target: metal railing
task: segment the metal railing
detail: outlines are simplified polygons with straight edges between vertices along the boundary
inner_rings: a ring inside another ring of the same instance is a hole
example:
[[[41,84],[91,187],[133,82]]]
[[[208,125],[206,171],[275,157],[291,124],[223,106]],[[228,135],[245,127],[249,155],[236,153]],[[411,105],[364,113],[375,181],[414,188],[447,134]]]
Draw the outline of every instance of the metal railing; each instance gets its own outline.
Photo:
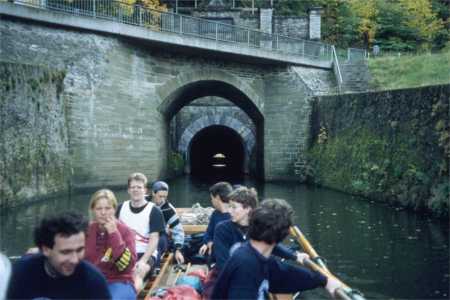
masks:
[[[337,80],[338,91],[340,92],[342,91],[343,79],[343,77],[340,68],[338,56],[336,50],[334,46],[332,46],[333,62],[333,70]]]
[[[48,10],[58,11],[70,14],[103,19],[148,28],[149,30],[173,33],[210,40],[238,47],[248,47],[262,49],[273,52],[303,57],[310,60],[333,62],[332,46],[328,44],[283,36],[274,34],[270,34],[260,31],[194,17],[149,9],[113,0],[7,0],[18,5],[25,5]]]

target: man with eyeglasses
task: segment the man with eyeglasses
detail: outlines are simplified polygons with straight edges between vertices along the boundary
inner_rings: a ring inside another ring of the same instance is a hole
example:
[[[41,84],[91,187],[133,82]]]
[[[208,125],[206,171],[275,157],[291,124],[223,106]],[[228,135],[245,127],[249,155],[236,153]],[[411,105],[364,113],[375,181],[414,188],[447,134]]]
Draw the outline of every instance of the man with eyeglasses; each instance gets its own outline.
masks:
[[[161,254],[157,250],[160,233],[163,233],[165,229],[165,224],[163,215],[160,209],[155,205],[145,199],[147,192],[147,177],[141,173],[132,173],[128,179],[128,193],[131,199],[122,203],[118,208],[116,213],[117,217],[136,233],[136,251],[138,258],[134,277],[135,287],[137,291],[142,290],[144,279],[151,269],[156,266]]]

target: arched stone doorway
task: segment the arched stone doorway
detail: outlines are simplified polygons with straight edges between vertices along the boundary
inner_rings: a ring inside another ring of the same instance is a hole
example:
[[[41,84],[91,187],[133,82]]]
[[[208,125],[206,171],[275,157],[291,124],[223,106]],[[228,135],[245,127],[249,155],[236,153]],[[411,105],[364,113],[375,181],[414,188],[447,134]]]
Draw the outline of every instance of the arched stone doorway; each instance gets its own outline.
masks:
[[[196,120],[184,130],[179,141],[177,149],[180,154],[185,158],[186,166],[186,172],[190,173],[195,171],[191,166],[197,162],[191,160],[192,156],[192,150],[197,148],[192,144],[196,138],[198,143],[198,134],[203,132],[202,136],[216,142],[211,145],[211,149],[217,149],[212,155],[223,152],[236,154],[226,156],[226,160],[230,162],[232,167],[225,172],[229,173],[232,172],[249,173],[250,169],[250,159],[256,143],[256,136],[250,127],[233,117],[222,114],[216,114],[202,117]],[[241,166],[237,168],[234,162],[242,160]],[[240,158],[241,154],[237,154],[242,148],[242,159]],[[231,134],[226,131],[231,129]],[[209,128],[205,133],[203,131]],[[210,132],[215,134],[207,134]],[[209,143],[204,144],[209,146]],[[224,149],[222,152],[220,149]]]
[[[254,125],[254,132],[249,131],[245,126],[239,126],[235,120],[231,119],[227,119],[222,122],[213,121],[205,119],[198,122],[204,125],[193,125],[198,132],[206,127],[215,125],[227,127],[230,130],[236,132],[242,142],[244,157],[243,171],[248,171],[249,157],[254,157],[254,176],[262,178],[264,175],[263,143],[264,129],[264,120],[263,115],[260,109],[263,107],[263,102],[258,92],[232,75],[219,71],[213,72],[207,72],[200,74],[186,74],[178,78],[167,83],[160,88],[160,96],[164,99],[159,108],[167,123],[167,133],[169,133],[169,122],[184,106],[201,97],[212,96],[220,97],[228,100],[238,107],[248,115]],[[183,144],[181,152],[179,146],[171,145],[180,152],[186,154],[190,146],[189,142],[193,140],[195,132],[187,133],[180,143]],[[186,162],[190,163],[190,154],[185,155]]]

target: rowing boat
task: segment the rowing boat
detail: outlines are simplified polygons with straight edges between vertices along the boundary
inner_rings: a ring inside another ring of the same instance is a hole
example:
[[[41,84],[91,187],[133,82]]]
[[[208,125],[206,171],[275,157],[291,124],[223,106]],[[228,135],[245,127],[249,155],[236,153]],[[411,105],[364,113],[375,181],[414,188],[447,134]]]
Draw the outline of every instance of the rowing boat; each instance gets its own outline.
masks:
[[[149,279],[144,288],[139,294],[139,299],[149,300],[158,290],[173,287],[175,286],[178,279],[184,275],[201,270],[206,276],[209,270],[207,264],[195,264],[189,263],[182,265],[177,265],[172,253],[167,253],[162,257],[161,262],[160,271]],[[207,226],[206,224],[182,224],[186,235],[200,234],[206,232]],[[291,294],[275,294],[270,297],[274,300],[285,300],[294,298]],[[183,214],[192,214],[192,209],[188,208],[177,208],[177,212],[181,220],[183,220]]]
[[[139,294],[139,299],[150,300],[154,293],[160,289],[167,289],[175,286],[180,276],[187,275],[188,273],[200,270],[206,275],[209,267],[205,264],[193,264],[189,263],[181,266],[176,264],[172,253],[163,255],[161,262],[161,267],[159,273],[149,279],[145,287]],[[314,259],[314,261],[308,259],[306,265],[310,268],[323,274],[324,276],[337,278],[331,273],[323,262],[321,262],[318,255],[298,228],[295,225],[291,230],[290,234],[310,257]],[[362,294],[341,282],[343,286],[335,292],[335,297],[339,299],[350,300],[365,300]],[[186,234],[193,234],[204,233],[208,225],[202,224],[183,224],[184,229]],[[295,295],[291,294],[270,294],[272,300],[282,300],[295,299]],[[177,209],[178,214],[191,213],[191,209],[186,208]]]

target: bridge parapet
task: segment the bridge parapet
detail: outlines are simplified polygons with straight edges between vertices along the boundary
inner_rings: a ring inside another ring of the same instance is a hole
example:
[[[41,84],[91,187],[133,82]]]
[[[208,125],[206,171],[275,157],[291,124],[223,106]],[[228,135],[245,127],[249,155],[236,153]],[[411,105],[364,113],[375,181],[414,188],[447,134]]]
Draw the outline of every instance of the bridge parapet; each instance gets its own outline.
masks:
[[[0,0],[0,9],[0,13],[7,14],[7,9],[1,7],[10,2],[18,6],[25,6],[45,10],[60,12],[67,14],[106,20],[119,23],[142,27],[148,31],[175,34],[188,38],[183,40],[182,46],[201,48],[241,55],[248,55],[263,59],[293,64],[301,64],[316,67],[330,69],[333,59],[332,46],[328,44],[284,36],[246,28],[194,17],[149,9],[136,5],[132,5],[114,0],[90,0],[78,1],[56,0]],[[206,43],[200,43],[192,40],[194,39],[206,40]],[[87,29],[86,25],[81,27]],[[92,29],[98,31],[97,27]],[[72,25],[63,23],[62,25]]]

